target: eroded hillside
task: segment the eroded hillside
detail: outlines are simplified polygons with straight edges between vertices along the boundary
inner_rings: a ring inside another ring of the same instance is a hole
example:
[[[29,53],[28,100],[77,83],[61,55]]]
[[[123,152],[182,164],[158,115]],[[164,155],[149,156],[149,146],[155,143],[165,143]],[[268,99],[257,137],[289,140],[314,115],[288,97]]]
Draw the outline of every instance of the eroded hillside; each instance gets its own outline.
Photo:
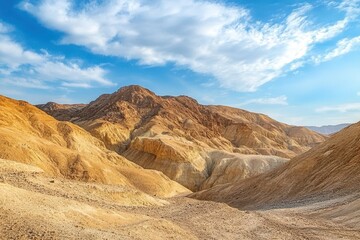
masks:
[[[217,171],[214,166],[229,164],[243,166],[245,162],[254,161],[253,165],[269,166],[250,171],[246,176],[253,176],[278,166],[280,162],[285,163],[286,159],[304,152],[323,141],[326,137],[301,127],[296,127],[277,122],[265,115],[253,113],[238,109],[220,106],[206,106],[198,104],[195,100],[185,96],[173,97],[169,96],[161,97],[148,90],[138,86],[127,86],[112,94],[103,95],[86,106],[79,105],[69,106],[49,104],[38,106],[50,114],[63,120],[69,120],[81,126],[103,142],[108,149],[115,151],[141,166],[161,171],[174,180],[194,191],[209,186],[205,181],[214,177],[213,173]],[[223,151],[224,155],[218,154],[216,159],[212,157],[214,151]],[[227,153],[233,154],[230,161],[223,159],[228,159]],[[247,157],[243,155],[256,155],[245,161]],[[229,183],[236,179],[228,179]],[[277,157],[263,157],[265,155]],[[242,172],[237,172],[236,174],[242,175]]]
[[[346,128],[333,136],[322,144],[295,158],[277,169],[261,175],[231,184],[220,186],[194,194],[193,196],[200,199],[214,200],[228,203],[232,206],[243,208],[256,208],[301,201],[308,198],[314,198],[318,200],[331,199],[358,193],[360,192],[360,187],[359,183],[360,179],[360,122]],[[360,206],[357,202],[353,202],[351,210],[355,215],[360,213]],[[353,197],[349,202],[354,201]]]
[[[81,128],[71,123],[58,121],[37,108],[25,102],[13,100],[5,97],[0,97],[0,158],[8,159],[30,164],[39,167],[52,176],[61,176],[70,179],[79,180],[87,182],[95,182],[120,185],[137,191],[159,196],[171,196],[180,193],[188,192],[188,190],[159,172],[150,170],[146,170],[122,157],[116,153],[106,149],[103,143]]]

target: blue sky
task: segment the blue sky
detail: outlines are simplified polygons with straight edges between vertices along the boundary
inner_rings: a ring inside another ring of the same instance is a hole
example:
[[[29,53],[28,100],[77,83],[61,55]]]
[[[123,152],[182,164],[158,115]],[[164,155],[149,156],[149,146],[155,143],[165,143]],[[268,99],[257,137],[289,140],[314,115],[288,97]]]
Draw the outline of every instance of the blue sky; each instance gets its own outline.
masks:
[[[112,93],[124,85],[139,84],[161,95],[188,95],[205,104],[228,105],[266,114],[280,121],[297,125],[321,125],[360,121],[360,0],[312,1],[219,0],[215,1],[180,0],[176,1],[160,0],[99,0],[95,1],[55,0],[0,1],[0,94],[19,99],[23,99],[35,104],[51,101],[63,103],[86,103],[105,93]]]

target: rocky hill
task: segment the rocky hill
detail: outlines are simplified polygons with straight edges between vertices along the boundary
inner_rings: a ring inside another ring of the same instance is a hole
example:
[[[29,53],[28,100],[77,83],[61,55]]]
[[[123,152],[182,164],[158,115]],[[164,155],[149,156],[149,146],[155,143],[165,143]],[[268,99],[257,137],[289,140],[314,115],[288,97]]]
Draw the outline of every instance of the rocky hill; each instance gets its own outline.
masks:
[[[264,207],[292,202],[301,202],[307,199],[314,199],[317,201],[333,199],[360,193],[360,173],[360,122],[346,128],[333,136],[322,144],[295,158],[277,169],[261,175],[231,184],[216,186],[214,188],[194,194],[193,197],[201,199],[214,200],[224,202],[236,207],[245,208],[251,208]],[[360,216],[360,208],[358,197],[352,197],[340,206],[336,208],[332,207],[330,213],[339,217],[345,216],[350,220],[355,216]],[[352,221],[360,227],[360,221],[353,219]]]
[[[256,161],[258,165],[267,165],[261,171],[249,169],[250,174],[244,174],[249,177],[278,166],[280,162],[284,163],[286,158],[290,158],[306,151],[325,140],[324,136],[301,127],[290,126],[276,121],[265,115],[253,113],[243,110],[221,106],[205,106],[200,104],[194,99],[184,96],[173,97],[169,96],[158,96],[146,89],[139,86],[129,86],[119,89],[116,93],[103,95],[86,106],[58,106],[49,110],[48,104],[39,107],[50,114],[63,120],[72,121],[85,129],[103,142],[108,149],[115,151],[132,161],[146,168],[160,170],[172,179],[192,190],[204,189],[206,180],[210,178],[219,162],[240,166],[244,166],[244,155],[257,155],[257,157],[252,157],[250,161]],[[213,151],[220,151],[233,154],[232,161],[223,161],[227,154],[219,154],[214,158]],[[277,157],[266,157],[262,155],[275,156]]]
[[[81,128],[69,122],[64,122],[58,121],[37,108],[23,101],[18,101],[0,96],[0,158],[13,160],[39,167],[49,175],[88,182],[94,182],[118,185],[122,186],[130,192],[134,193],[134,201],[152,202],[152,197],[148,195],[167,196],[171,196],[181,193],[190,192],[185,188],[171,180],[163,174],[157,171],[146,170],[112,151],[106,149],[103,143]]]
[[[222,132],[214,139],[223,139],[218,148],[209,146],[213,140],[200,141],[202,134],[194,135],[190,142],[186,137],[186,131],[176,130],[180,124],[163,134],[163,117],[155,115],[150,121],[152,125],[134,128],[130,135],[130,141],[120,153],[131,155],[144,165],[154,163],[153,169],[160,166],[168,173],[180,173],[172,177],[183,180],[187,177],[193,181],[200,175],[190,171],[205,162],[207,177],[202,180],[199,189],[211,189],[199,192],[196,197],[226,202],[233,206],[251,208],[264,207],[281,203],[283,208],[264,211],[242,211],[222,203],[187,198],[188,190],[157,171],[144,169],[105,147],[104,143],[81,128],[69,122],[58,121],[26,102],[0,97],[0,238],[9,239],[359,239],[360,219],[357,167],[360,126],[355,126],[337,138],[328,141],[289,163],[286,159],[271,155],[258,155],[260,149],[254,150],[249,147],[235,147],[235,143],[222,136]],[[322,202],[314,202],[301,207],[292,208],[285,200],[298,202],[309,196],[321,196]],[[297,131],[289,132],[299,145],[307,143],[311,138],[304,138],[301,128],[292,127]],[[225,109],[221,114],[232,121],[245,121],[249,117],[239,116],[230,109]],[[78,113],[89,106],[76,109],[68,105],[63,111],[65,118],[72,111],[72,121],[79,120]],[[196,133],[197,118],[189,119],[184,127]],[[123,126],[121,122],[101,119],[104,123]],[[190,157],[197,151],[201,158],[195,160]],[[274,127],[288,126],[274,122]],[[288,172],[277,177],[278,171]],[[207,109],[220,107],[209,107],[198,105]],[[141,151],[131,146],[140,146]],[[151,150],[158,155],[152,157]],[[260,176],[269,176],[265,180]]]

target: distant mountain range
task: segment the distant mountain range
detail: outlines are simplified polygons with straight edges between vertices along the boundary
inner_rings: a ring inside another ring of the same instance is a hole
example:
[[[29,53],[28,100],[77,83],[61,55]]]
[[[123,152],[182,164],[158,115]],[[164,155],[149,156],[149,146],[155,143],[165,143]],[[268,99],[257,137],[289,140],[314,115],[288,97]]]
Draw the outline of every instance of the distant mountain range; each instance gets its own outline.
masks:
[[[342,124],[334,125],[329,125],[317,127],[318,126],[304,126],[307,128],[316,132],[327,135],[330,135],[339,131],[347,127],[352,124],[346,123]]]

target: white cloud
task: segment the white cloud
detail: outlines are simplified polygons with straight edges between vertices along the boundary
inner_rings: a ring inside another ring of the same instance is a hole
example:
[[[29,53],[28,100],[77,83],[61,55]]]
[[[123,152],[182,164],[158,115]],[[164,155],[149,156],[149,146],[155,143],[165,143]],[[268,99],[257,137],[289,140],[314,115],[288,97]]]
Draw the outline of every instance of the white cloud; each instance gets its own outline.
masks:
[[[73,85],[73,86],[85,84],[89,84],[89,87],[93,83],[97,83],[103,85],[113,85],[110,81],[104,78],[106,71],[102,68],[98,66],[91,67],[85,68],[81,68],[78,64],[74,63],[67,63],[56,61],[47,61],[35,67],[36,73],[40,75],[44,79],[49,79],[58,80],[62,81],[69,86]]]
[[[149,65],[160,65],[171,63],[188,68],[196,72],[213,76],[219,81],[221,86],[240,91],[254,91],[260,86],[288,71],[292,71],[302,66],[301,60],[308,55],[312,47],[317,43],[325,41],[339,34],[347,26],[349,19],[348,15],[343,19],[331,25],[321,26],[312,25],[305,14],[312,9],[311,5],[306,4],[292,12],[281,23],[264,23],[253,20],[248,10],[240,7],[233,7],[212,1],[181,0],[177,1],[155,0],[135,0],[131,1],[119,0],[95,1],[75,7],[72,0],[44,0],[34,5],[29,1],[23,1],[20,7],[33,15],[46,27],[65,33],[61,43],[85,46],[94,53],[138,60],[140,64]],[[342,11],[353,12],[350,8],[345,6],[338,6]]]
[[[313,62],[317,64],[324,62],[329,61],[339,56],[344,55],[356,49],[360,44],[360,36],[350,38],[344,38],[338,41],[335,47],[327,52],[327,53],[312,57]],[[346,16],[343,20],[338,22],[338,24],[343,24],[343,30],[349,22],[354,20],[359,17],[360,13],[360,0],[343,0],[339,3],[333,1],[329,3],[332,6],[334,6],[344,12]]]
[[[264,98],[250,99],[250,100],[243,102],[245,103],[238,104],[238,106],[243,106],[251,104],[255,104],[270,105],[288,105],[287,98],[286,96],[282,95],[282,96],[270,98]]]
[[[0,33],[6,33],[11,31],[12,30],[11,26],[10,26],[5,23],[1,21],[0,22]]]
[[[14,76],[10,76],[10,78],[3,78],[2,81],[3,83],[8,84],[19,87],[29,88],[40,89],[50,89],[50,87],[48,86],[42,81],[35,79],[30,79],[19,77]]]
[[[344,0],[340,2],[341,3],[337,5],[338,8],[345,12],[346,12],[347,16],[352,19],[357,18],[360,13],[360,0]]]
[[[36,64],[40,63],[43,59],[43,57],[35,52],[24,50],[22,46],[19,44],[10,39],[10,37],[4,34],[0,34],[0,62],[2,66],[5,66],[11,69],[15,69],[19,67],[20,65],[27,64],[31,63]]]
[[[347,103],[345,104],[338,105],[332,106],[327,106],[316,109],[316,112],[337,112],[344,113],[354,111],[360,111],[360,103]]]
[[[49,88],[46,83],[59,81],[61,85],[71,87],[90,87],[95,84],[100,85],[113,85],[110,81],[105,78],[106,72],[104,69],[98,66],[82,67],[79,63],[57,56],[53,56],[42,49],[40,53],[25,49],[22,45],[12,39],[9,35],[10,28],[5,25],[4,23],[0,22],[0,77],[1,81],[5,83],[23,87],[44,89]]]
[[[360,36],[352,38],[345,38],[339,41],[338,42],[335,48],[330,51],[324,55],[322,56],[318,56],[313,60],[317,63],[326,62],[324,61],[329,61],[332,59],[337,57],[348,53],[351,51],[352,51],[360,46]]]

